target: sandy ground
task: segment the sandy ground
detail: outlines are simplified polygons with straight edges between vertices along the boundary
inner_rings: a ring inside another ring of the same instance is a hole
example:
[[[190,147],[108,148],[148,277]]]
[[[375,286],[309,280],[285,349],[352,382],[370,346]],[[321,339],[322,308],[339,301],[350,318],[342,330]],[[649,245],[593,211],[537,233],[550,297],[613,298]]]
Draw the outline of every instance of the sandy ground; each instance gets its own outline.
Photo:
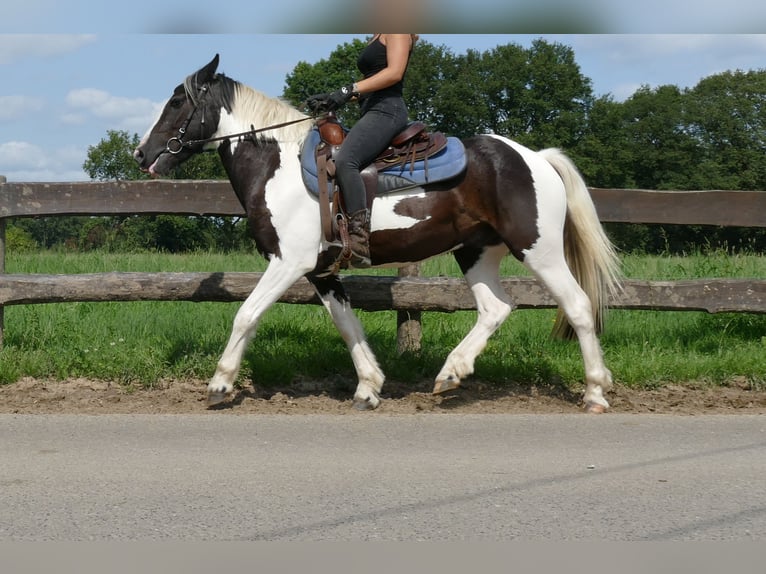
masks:
[[[205,380],[164,381],[151,388],[124,386],[114,382],[77,379],[62,381],[24,379],[15,383],[0,386],[0,413],[42,413],[100,414],[104,413],[187,414],[191,413],[230,414],[349,414],[357,412],[352,409],[353,384],[349,382],[325,381],[299,381],[285,387],[265,390],[246,387],[236,390],[231,399],[222,405],[209,409],[205,405]],[[431,396],[432,382],[406,383],[387,382],[384,388],[383,401],[377,412],[392,414],[443,413],[581,413],[580,395],[560,386],[543,387],[524,385],[498,387],[471,380],[463,387],[445,396]],[[650,390],[636,390],[617,385],[607,396],[612,408],[609,412],[630,413],[661,413],[687,415],[704,414],[766,414],[766,389],[753,389],[745,382],[735,382],[728,386],[712,388],[694,384],[680,385],[671,384]]]

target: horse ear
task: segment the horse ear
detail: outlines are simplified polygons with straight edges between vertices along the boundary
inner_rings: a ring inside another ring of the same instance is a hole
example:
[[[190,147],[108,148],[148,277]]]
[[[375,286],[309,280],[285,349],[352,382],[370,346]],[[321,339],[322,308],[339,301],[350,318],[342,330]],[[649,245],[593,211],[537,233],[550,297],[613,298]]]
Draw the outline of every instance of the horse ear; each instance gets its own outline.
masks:
[[[213,58],[209,63],[199,70],[197,74],[198,79],[199,77],[204,82],[209,82],[213,80],[219,63],[219,54],[215,54]]]

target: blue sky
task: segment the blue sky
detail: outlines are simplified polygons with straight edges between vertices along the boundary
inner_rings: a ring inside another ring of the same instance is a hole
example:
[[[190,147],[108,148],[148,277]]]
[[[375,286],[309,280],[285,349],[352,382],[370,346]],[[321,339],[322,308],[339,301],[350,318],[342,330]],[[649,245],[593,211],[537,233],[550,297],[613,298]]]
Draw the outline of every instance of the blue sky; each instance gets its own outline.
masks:
[[[92,25],[95,32],[73,33],[66,25],[32,33],[21,24],[17,29],[25,33],[12,33],[0,28],[0,173],[12,181],[76,181],[88,179],[81,168],[89,145],[96,145],[111,128],[143,134],[157,113],[158,107],[183,78],[207,62],[216,53],[222,54],[219,70],[273,97],[282,93],[285,77],[299,61],[313,62],[328,56],[338,44],[366,36],[362,34],[170,34],[130,32],[104,33],[101,26]],[[571,45],[583,74],[592,79],[595,95],[611,94],[617,99],[624,99],[642,85],[656,86],[666,84],[691,87],[704,77],[727,70],[766,69],[766,35],[722,34],[427,34],[421,36],[432,44],[445,45],[458,54],[470,49],[484,50],[510,42],[527,46],[535,37]],[[48,0],[31,0],[34,5]]]

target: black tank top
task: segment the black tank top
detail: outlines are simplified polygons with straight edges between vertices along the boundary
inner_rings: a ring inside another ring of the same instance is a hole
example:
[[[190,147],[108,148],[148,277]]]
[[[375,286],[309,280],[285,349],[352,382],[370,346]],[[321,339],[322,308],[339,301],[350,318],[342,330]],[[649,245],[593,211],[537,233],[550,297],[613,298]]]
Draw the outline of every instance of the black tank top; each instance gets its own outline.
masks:
[[[357,65],[364,78],[369,78],[384,69],[388,66],[386,46],[380,40],[380,35],[377,38],[368,44],[358,57]],[[403,80],[375,93],[378,95],[393,95],[401,97],[403,92]]]

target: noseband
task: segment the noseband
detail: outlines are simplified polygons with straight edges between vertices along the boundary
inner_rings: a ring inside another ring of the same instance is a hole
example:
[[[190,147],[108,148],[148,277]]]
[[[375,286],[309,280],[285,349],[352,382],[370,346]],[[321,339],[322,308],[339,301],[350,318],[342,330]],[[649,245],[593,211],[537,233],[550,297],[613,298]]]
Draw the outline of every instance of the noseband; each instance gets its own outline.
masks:
[[[197,102],[187,116],[184,122],[178,131],[178,135],[170,138],[166,144],[166,151],[174,155],[179,153],[186,147],[190,147],[194,145],[202,144],[255,134],[280,128],[306,121],[318,119],[326,116],[328,114],[321,114],[318,116],[310,116],[286,122],[257,129],[255,129],[253,125],[249,131],[211,138],[183,141],[183,138],[190,123],[201,102],[203,108],[201,122],[204,126],[205,120],[205,103],[203,99],[209,89],[209,83],[203,84],[198,93]]]

